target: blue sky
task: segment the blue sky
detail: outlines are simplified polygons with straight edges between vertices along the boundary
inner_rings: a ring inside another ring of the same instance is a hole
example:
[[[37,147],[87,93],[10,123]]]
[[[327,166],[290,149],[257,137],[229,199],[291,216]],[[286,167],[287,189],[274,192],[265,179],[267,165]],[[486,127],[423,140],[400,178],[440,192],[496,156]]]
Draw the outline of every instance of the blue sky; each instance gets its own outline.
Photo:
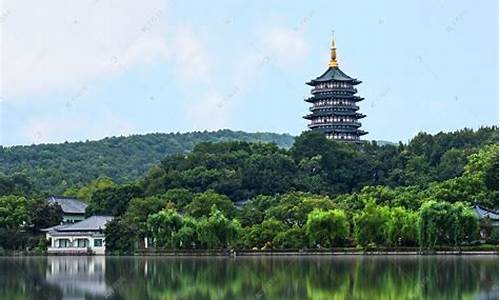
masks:
[[[363,81],[357,90],[366,100],[360,103],[361,112],[367,115],[362,128],[370,132],[366,139],[406,141],[420,131],[435,132],[498,124],[498,3],[494,1],[302,1],[148,1],[144,4],[136,1],[58,1],[20,1],[4,3],[0,11],[0,25],[2,29],[2,61],[0,107],[0,144],[5,145],[57,142],[98,139],[106,136],[158,132],[228,129],[298,134],[306,129],[307,123],[302,116],[308,113],[308,104],[303,101],[310,91],[305,82],[321,74],[327,69],[331,31],[335,30],[340,66],[344,72]]]

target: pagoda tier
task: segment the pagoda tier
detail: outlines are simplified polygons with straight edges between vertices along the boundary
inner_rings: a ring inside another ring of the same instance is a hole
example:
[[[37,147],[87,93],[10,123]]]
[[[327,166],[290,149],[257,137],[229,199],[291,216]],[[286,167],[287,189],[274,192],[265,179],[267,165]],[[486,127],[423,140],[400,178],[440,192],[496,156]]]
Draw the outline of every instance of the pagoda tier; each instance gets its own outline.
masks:
[[[312,112],[303,118],[310,120],[308,127],[312,130],[323,132],[327,138],[338,140],[360,142],[360,137],[368,133],[360,129],[361,124],[358,120],[367,116],[358,112],[359,106],[355,104],[365,99],[356,95],[357,89],[354,87],[362,82],[345,74],[338,66],[336,55],[336,50],[334,41],[332,41],[331,58],[328,69],[320,76],[306,83],[314,88],[311,91],[312,97],[306,98],[305,101],[313,105],[308,109]]]
[[[321,118],[346,119],[352,118],[359,119],[366,117],[366,115],[353,111],[315,111],[311,114],[309,114],[303,117],[304,119],[311,120]]]
[[[364,100],[364,98],[356,95],[345,95],[337,94],[333,95],[332,93],[328,93],[324,94],[320,94],[304,99],[305,102],[313,103],[314,102],[321,99],[325,99],[328,100],[334,97],[341,99],[350,100],[356,102]]]

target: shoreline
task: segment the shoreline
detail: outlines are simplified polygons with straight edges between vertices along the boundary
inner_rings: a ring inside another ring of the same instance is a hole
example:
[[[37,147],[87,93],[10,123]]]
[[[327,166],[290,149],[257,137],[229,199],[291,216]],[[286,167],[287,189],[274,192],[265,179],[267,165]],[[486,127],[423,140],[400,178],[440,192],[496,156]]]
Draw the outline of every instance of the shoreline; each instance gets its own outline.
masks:
[[[292,256],[297,257],[320,256],[433,256],[448,255],[461,256],[484,255],[489,255],[493,256],[499,254],[498,250],[470,251],[460,251],[456,250],[452,251],[381,251],[312,251],[251,251],[242,250],[238,251],[183,251],[145,251],[135,252],[132,256],[143,256],[141,257],[154,256],[181,257],[281,257]],[[119,257],[123,255],[115,255]]]
[[[488,245],[488,247],[466,247],[459,249],[451,247],[440,247],[430,250],[422,250],[416,247],[400,248],[390,248],[368,249],[349,247],[343,248],[321,249],[273,249],[262,250],[238,249],[203,249],[181,250],[149,249],[143,249],[137,250],[132,253],[109,253],[101,255],[93,255],[78,253],[48,253],[44,251],[8,251],[0,253],[0,257],[15,257],[46,256],[87,256],[132,257],[162,256],[171,257],[280,257],[293,256],[297,257],[318,256],[436,256],[445,255],[452,256],[495,255],[499,256],[499,250],[498,246]]]
[[[150,253],[146,254],[142,253],[111,255],[103,255],[47,254],[13,254],[0,256],[0,258],[29,257],[117,257],[115,258],[124,257],[187,257],[204,257],[208,258],[225,257],[229,258],[244,257],[354,257],[367,257],[400,256],[415,257],[438,256],[498,256],[500,252],[496,251],[446,251],[426,252],[404,251],[400,252],[394,251],[388,252],[374,251],[372,252],[291,252],[271,252],[253,253],[237,252],[232,254],[220,252],[200,253],[184,252],[168,253],[164,252],[158,253]]]

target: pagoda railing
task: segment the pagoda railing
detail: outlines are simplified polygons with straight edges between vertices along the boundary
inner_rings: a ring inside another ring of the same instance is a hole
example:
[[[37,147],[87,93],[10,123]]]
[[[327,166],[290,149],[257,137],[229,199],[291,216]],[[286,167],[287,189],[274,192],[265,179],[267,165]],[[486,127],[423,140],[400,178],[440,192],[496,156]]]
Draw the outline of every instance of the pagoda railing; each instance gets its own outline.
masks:
[[[335,109],[336,108],[345,108],[357,110],[359,109],[359,106],[354,105],[338,104],[329,104],[327,105],[323,105],[313,106],[308,109],[311,111],[313,111],[318,109],[327,108],[331,108]]]
[[[357,143],[362,142],[364,141],[360,140],[359,136],[356,138],[346,138],[330,136],[330,137],[327,136],[328,139],[332,140],[348,142],[355,142]]]
[[[321,126],[325,126],[332,127],[330,126],[348,125],[356,127],[360,127],[362,123],[358,122],[348,121],[335,121],[333,122],[319,122],[311,123],[308,125],[310,129],[311,128]]]
[[[309,102],[313,102],[326,99],[341,99],[339,98],[346,99],[352,99],[350,100],[356,102],[364,100],[364,98],[357,95],[352,94],[348,95],[328,94],[318,94],[320,95],[315,95],[310,97],[304,98],[304,101]]]
[[[311,91],[313,94],[321,92],[349,92],[354,94],[358,92],[356,88],[313,88]]]

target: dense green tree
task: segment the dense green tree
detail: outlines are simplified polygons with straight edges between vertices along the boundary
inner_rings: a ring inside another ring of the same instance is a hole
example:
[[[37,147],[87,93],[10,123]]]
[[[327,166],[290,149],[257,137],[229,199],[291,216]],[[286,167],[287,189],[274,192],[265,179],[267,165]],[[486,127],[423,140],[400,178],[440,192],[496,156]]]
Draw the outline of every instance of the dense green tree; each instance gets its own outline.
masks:
[[[302,158],[297,164],[297,169],[296,174],[293,179],[293,185],[297,190],[310,192],[316,194],[321,194],[326,193],[330,190],[326,187],[328,186],[326,175],[328,175],[321,165],[322,157],[320,154],[307,158]]]
[[[139,185],[133,184],[127,184],[120,186],[107,187],[103,189],[96,190],[92,195],[88,206],[86,210],[86,215],[106,215],[121,216],[127,209],[129,201],[134,198],[143,196],[143,190]]]
[[[476,239],[478,236],[479,221],[477,216],[473,210],[468,206],[462,202],[457,202],[453,204],[453,209],[452,214],[454,219],[453,221],[453,225],[451,229],[451,234],[453,245],[459,246],[464,243],[469,243]]]
[[[463,201],[471,204],[476,203],[488,207],[498,209],[498,181],[495,185],[490,183],[492,178],[495,179],[495,175],[491,175],[491,169],[498,173],[494,165],[498,163],[498,145],[490,145],[473,154],[468,157],[468,162],[464,169],[462,176],[440,182],[434,182],[429,184],[429,188],[424,191],[425,198],[432,198],[439,199],[444,201],[453,202]]]
[[[274,196],[268,196],[260,195],[256,197],[247,201],[239,211],[238,214],[238,218],[241,224],[245,227],[250,226],[264,222],[266,212],[269,208],[274,207],[279,202],[279,198]]]
[[[403,187],[392,188],[384,186],[365,186],[360,192],[349,194],[340,195],[333,201],[348,213],[355,212],[363,209],[366,203],[371,200],[374,201],[378,205],[393,207],[402,207],[413,210],[417,210],[421,206],[422,200],[422,188],[417,186]]]
[[[264,154],[252,154],[244,161],[242,176],[242,185],[249,191],[249,195],[246,197],[256,194],[271,194],[282,193],[289,190],[295,173],[296,166],[292,159],[284,153],[268,153]]]
[[[62,209],[59,204],[55,203],[49,203],[44,199],[36,198],[38,199],[29,201],[28,208],[30,217],[31,228],[33,232],[37,232],[41,229],[46,228],[57,225],[61,223],[63,219],[63,213]]]
[[[182,249],[192,249],[201,246],[200,237],[200,224],[193,218],[188,216],[182,217],[182,225],[178,231],[177,231],[173,237],[174,243],[177,248]]]
[[[231,200],[227,196],[219,194],[211,190],[210,190],[203,193],[199,193],[194,196],[191,203],[186,207],[186,212],[190,215],[198,218],[204,216],[208,216],[211,212],[212,205],[214,206],[224,214],[230,218],[234,217],[236,212],[236,208]]]
[[[278,234],[285,231],[286,227],[281,221],[274,219],[265,219],[261,224],[257,224],[252,226],[245,229],[245,245],[249,248],[255,248],[253,247],[261,248],[267,245],[272,245],[272,243]]]
[[[154,214],[167,207],[168,198],[164,195],[157,196],[153,196],[141,198],[134,198],[129,202],[128,207],[126,212],[123,216],[123,220],[135,228],[136,232],[139,237],[146,237],[148,233],[147,222],[149,215]]]
[[[408,156],[406,162],[405,167],[402,171],[402,175],[403,185],[423,185],[428,182],[432,180],[434,175],[432,171],[433,171],[428,161],[422,156]]]
[[[175,189],[168,190],[163,194],[161,195],[170,202],[174,203],[176,207],[179,211],[183,211],[186,207],[186,206],[192,202],[194,195],[195,194],[186,189],[180,188],[173,188]]]
[[[199,235],[203,246],[210,249],[214,249],[227,248],[235,245],[239,237],[241,231],[241,227],[238,221],[226,218],[222,212],[217,209],[216,205],[212,205],[209,217],[202,218],[199,224]]]
[[[480,149],[477,153],[473,154],[469,157],[469,161],[465,167],[464,176],[472,178],[479,181],[484,189],[496,192],[492,195],[495,199],[495,203],[498,196],[499,182],[498,177],[499,171],[498,167],[499,161],[499,148],[498,144],[493,144]]]
[[[390,209],[390,218],[388,222],[387,229],[387,245],[392,246],[416,246],[418,243],[418,214],[415,212],[406,209],[402,207],[395,207]]]
[[[343,211],[338,209],[326,211],[323,211],[315,208],[311,213],[308,214],[307,221],[305,225],[305,231],[311,247],[325,247],[327,248],[342,245],[344,239],[346,239],[349,235],[349,224],[346,215]]]
[[[385,245],[388,231],[389,230],[390,214],[389,208],[385,206],[380,206],[376,205],[374,199],[367,201],[367,202],[363,210],[355,215],[354,222],[354,236],[357,244],[364,247],[372,244],[380,246]]]
[[[429,200],[423,204],[419,211],[419,243],[421,247],[428,248],[433,248],[442,245],[451,245],[460,246],[463,242],[468,242],[476,237],[478,225],[478,221],[475,215],[470,208],[459,202],[452,204],[448,202],[441,201]]]
[[[67,196],[75,197],[79,199],[88,203],[94,193],[98,190],[102,190],[110,187],[114,187],[117,185],[108,177],[100,177],[100,178],[93,180],[89,183],[79,188],[75,187],[70,188],[66,190],[62,195]]]
[[[324,173],[324,179],[326,182],[325,190],[331,194],[350,192],[360,187],[366,179],[365,169],[371,169],[364,164],[364,168],[358,168],[360,164],[367,161],[361,158],[362,154],[353,145],[331,140],[327,140],[323,135],[316,132],[306,132],[296,139],[296,141],[291,149],[291,153],[296,162],[300,162],[304,163],[303,159],[310,159],[320,154],[319,163]]]
[[[460,148],[464,149],[468,148],[472,148],[484,145],[497,143],[498,139],[498,127],[495,126],[491,127],[482,127],[475,131],[471,129],[467,128],[447,133],[441,132],[433,136],[425,133],[420,133],[408,142],[408,151],[416,155],[422,155],[429,160],[431,165],[436,165],[439,161],[441,156],[447,151],[452,148]]]
[[[452,219],[450,214],[448,214],[452,209],[452,205],[447,202],[438,202],[434,200],[429,201],[424,203],[419,212],[419,242],[422,247],[432,248],[437,245],[442,244],[449,238],[447,235],[448,231],[452,226]]]
[[[11,249],[21,249],[29,245],[29,237],[26,233],[26,228],[30,222],[29,218],[28,201],[24,196],[9,195],[11,196],[0,196],[0,248]]]
[[[25,174],[15,173],[9,176],[3,175],[5,174],[0,173],[0,196],[14,195],[23,196],[28,196],[32,191],[32,186],[31,182]]]
[[[274,238],[272,243],[275,248],[282,249],[298,249],[303,248],[307,246],[307,240],[305,230],[297,225],[293,225],[293,226],[284,231],[277,234]]]
[[[331,146],[329,142],[326,138],[324,134],[316,131],[306,131],[296,138],[294,143],[291,149],[291,154],[295,161],[299,162],[304,159],[311,158],[324,153],[328,152]]]
[[[25,197],[21,196],[9,195],[11,196],[0,196],[0,227],[10,230],[18,230],[30,223],[29,216],[28,205],[28,201]]]
[[[128,222],[119,217],[117,217],[107,223],[105,229],[106,251],[107,253],[122,254],[132,254],[135,248],[135,243],[138,239],[136,232],[132,225]]]
[[[452,148],[443,154],[438,165],[436,169],[436,180],[444,180],[460,176],[463,172],[465,166],[467,162],[467,155],[465,151],[460,149]]]
[[[171,209],[165,209],[155,214],[149,215],[147,222],[148,228],[154,239],[156,246],[160,247],[169,248],[176,248],[174,237],[177,233],[182,227],[183,223],[183,219],[175,210]]]
[[[307,216],[313,209],[317,208],[327,210],[333,208],[333,202],[327,197],[308,194],[297,192],[293,192],[277,196],[277,204],[274,205],[266,210],[265,215],[266,218],[273,218],[282,222],[288,226],[297,225],[301,227],[307,222]]]
[[[183,155],[167,157],[162,162],[160,167],[154,168],[144,181],[146,192],[160,193],[171,188],[185,188],[197,192],[201,192],[212,189],[218,193],[224,194],[237,201],[246,200],[258,194],[270,194],[286,191],[291,185],[295,167],[294,163],[286,154],[287,152],[274,145],[266,144],[254,144],[243,142],[227,142],[218,144],[210,143],[202,143],[197,145],[189,156]]]

